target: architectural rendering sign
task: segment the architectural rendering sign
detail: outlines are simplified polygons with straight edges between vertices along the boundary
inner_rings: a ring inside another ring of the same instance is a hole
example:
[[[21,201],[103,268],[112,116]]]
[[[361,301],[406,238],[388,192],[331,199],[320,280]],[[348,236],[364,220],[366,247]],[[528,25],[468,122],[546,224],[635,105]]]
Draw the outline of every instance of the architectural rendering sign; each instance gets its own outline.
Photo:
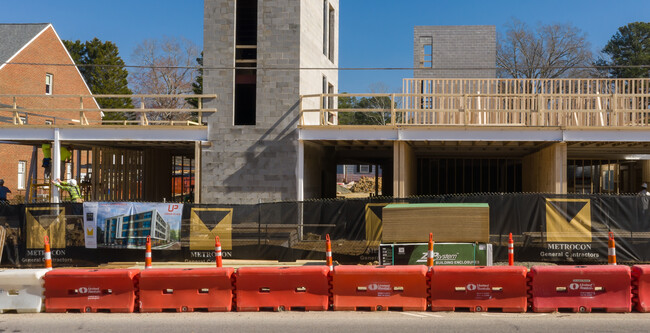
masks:
[[[145,248],[147,237],[151,237],[152,249],[180,250],[181,246],[180,239],[180,229],[182,217],[183,204],[173,203],[133,203],[129,202],[123,203],[96,202],[98,203],[84,203],[83,211],[84,221],[84,230],[87,248],[116,248],[141,249]]]

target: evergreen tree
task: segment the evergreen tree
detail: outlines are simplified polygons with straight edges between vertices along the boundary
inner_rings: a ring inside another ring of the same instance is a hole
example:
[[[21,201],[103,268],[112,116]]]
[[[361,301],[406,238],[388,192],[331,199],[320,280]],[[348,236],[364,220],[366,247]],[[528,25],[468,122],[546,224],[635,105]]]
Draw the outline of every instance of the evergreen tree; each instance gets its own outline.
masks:
[[[608,42],[602,51],[610,57],[610,62],[602,59],[597,62],[597,65],[604,66],[631,66],[646,65],[650,64],[650,23],[646,22],[633,22],[619,28],[617,32]],[[609,75],[618,78],[648,78],[650,75],[650,68],[646,67],[619,67],[609,69]]]
[[[198,70],[198,74],[195,80],[192,84],[192,89],[194,94],[203,94],[203,52],[201,52],[200,58],[196,58],[196,61],[199,66]],[[198,108],[198,98],[187,98],[187,103],[194,107],[194,108]]]
[[[93,94],[112,94],[129,95],[133,92],[129,89],[127,80],[128,72],[125,68],[125,64],[119,55],[118,47],[111,42],[103,42],[95,37],[93,40],[84,42],[78,40],[74,42],[70,41],[63,41],[75,62],[78,66],[81,73]],[[106,109],[132,109],[133,106],[131,98],[98,98],[97,101],[101,108]],[[130,112],[126,113],[122,112],[106,112],[103,119],[106,120],[118,120],[135,119],[135,114]]]

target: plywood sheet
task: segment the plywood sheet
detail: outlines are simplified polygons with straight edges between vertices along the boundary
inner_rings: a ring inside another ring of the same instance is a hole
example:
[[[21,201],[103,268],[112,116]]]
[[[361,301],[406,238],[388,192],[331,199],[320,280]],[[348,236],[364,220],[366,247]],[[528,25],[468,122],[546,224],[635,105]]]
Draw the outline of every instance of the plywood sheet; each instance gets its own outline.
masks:
[[[431,204],[392,204],[383,208],[383,223],[382,243],[427,242],[429,233],[433,233],[434,242],[474,242],[489,243],[489,206],[485,203],[433,203]]]

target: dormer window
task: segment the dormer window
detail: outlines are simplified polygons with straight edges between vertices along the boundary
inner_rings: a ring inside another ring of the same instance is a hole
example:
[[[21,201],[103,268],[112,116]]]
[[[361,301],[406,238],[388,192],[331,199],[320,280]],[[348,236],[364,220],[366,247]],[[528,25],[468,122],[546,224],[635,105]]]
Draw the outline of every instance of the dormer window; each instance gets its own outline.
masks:
[[[46,95],[50,95],[52,94],[53,82],[53,75],[51,74],[46,74],[45,85],[45,93]]]

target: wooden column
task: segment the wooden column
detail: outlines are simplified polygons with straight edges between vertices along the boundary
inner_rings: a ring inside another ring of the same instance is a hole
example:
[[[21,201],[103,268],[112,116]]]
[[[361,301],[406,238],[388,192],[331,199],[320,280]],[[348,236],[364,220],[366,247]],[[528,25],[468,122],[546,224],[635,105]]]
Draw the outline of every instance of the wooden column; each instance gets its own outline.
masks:
[[[641,183],[649,183],[650,185],[650,160],[643,160],[642,162],[641,160],[642,166],[642,179]],[[640,184],[633,184],[636,186],[640,186]]]
[[[194,203],[201,204],[201,184],[202,180],[201,173],[202,169],[201,164],[202,164],[201,157],[202,149],[201,145],[201,141],[195,141],[194,165]]]
[[[555,143],[536,152],[524,157],[522,163],[522,188],[523,192],[553,193],[558,194],[562,194],[567,193],[567,144],[562,142],[560,143]]]
[[[416,179],[417,175],[415,155],[412,148],[407,142],[397,141],[394,144],[394,159],[393,163],[394,167],[393,172],[393,196],[401,198],[411,196],[416,194]]]

